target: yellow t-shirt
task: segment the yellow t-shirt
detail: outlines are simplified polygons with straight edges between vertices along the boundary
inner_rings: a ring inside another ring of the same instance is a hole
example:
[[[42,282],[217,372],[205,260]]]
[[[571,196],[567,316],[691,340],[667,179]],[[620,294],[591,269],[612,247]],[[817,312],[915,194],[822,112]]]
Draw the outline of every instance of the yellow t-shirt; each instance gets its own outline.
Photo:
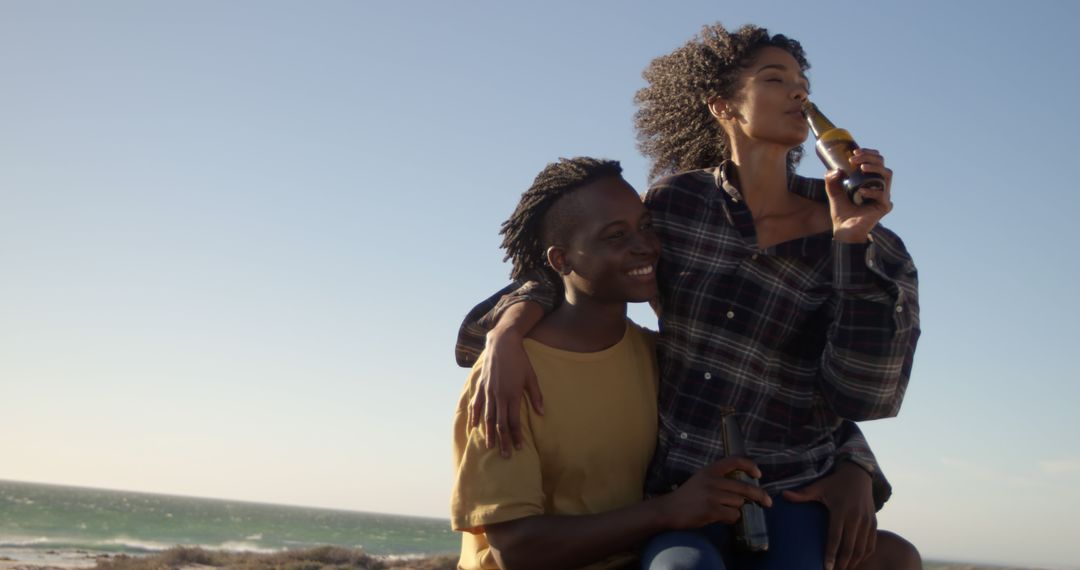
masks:
[[[657,431],[657,372],[653,334],[628,321],[627,330],[621,342],[600,352],[582,353],[559,350],[527,338],[524,345],[544,396],[545,415],[539,416],[527,405],[522,405],[523,449],[515,451],[510,459],[501,458],[498,448],[486,449],[482,429],[467,427],[468,406],[476,387],[483,354],[475,365],[462,393],[455,416],[454,447],[456,474],[451,507],[452,528],[464,532],[459,569],[498,569],[483,533],[485,525],[541,514],[576,515],[600,513],[635,504],[643,499],[644,476],[654,450]],[[625,565],[633,557],[628,553],[609,558],[587,568],[610,568]]]

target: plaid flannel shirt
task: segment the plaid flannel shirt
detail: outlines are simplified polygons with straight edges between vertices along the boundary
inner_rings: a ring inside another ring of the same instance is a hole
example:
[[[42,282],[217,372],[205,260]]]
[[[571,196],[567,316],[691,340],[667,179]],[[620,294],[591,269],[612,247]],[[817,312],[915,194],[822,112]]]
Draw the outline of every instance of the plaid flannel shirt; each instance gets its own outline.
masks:
[[[871,232],[869,244],[835,243],[828,232],[758,249],[751,212],[728,175],[729,162],[716,168],[689,172],[665,178],[653,186],[644,198],[663,246],[658,271],[661,316],[657,351],[660,368],[659,439],[647,482],[652,495],[676,488],[699,468],[725,456],[720,429],[722,408],[734,408],[746,441],[746,452],[763,470],[762,486],[771,493],[804,485],[830,472],[838,459],[851,460],[873,475],[875,501],[879,509],[892,492],[861,432],[853,421],[889,417],[898,412],[910,374],[919,328],[916,270],[900,238],[879,225]],[[483,346],[485,333],[504,308],[523,299],[538,302],[548,310],[558,301],[556,285],[537,281],[512,284],[472,310],[459,331],[457,359],[462,366],[470,365]],[[817,201],[827,202],[823,180],[791,176],[789,191]]]

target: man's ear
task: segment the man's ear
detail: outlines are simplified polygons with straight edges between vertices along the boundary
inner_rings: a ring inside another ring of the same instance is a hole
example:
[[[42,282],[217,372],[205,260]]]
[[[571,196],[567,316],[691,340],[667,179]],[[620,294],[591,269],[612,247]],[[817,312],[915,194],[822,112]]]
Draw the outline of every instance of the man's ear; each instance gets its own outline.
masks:
[[[560,275],[568,275],[572,270],[568,261],[565,248],[553,245],[548,248],[546,252],[547,260],[550,266]]]

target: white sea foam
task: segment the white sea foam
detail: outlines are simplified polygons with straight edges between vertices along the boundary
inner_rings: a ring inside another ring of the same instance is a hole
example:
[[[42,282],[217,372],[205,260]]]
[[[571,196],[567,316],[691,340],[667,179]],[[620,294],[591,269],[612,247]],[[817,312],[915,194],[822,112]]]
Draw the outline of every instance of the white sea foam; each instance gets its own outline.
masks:
[[[262,547],[254,543],[239,541],[227,541],[217,545],[198,545],[205,550],[218,551],[257,553],[266,554],[278,552],[278,549]]]
[[[118,546],[125,549],[136,550],[140,550],[150,552],[160,552],[168,549],[176,545],[146,540],[136,539],[122,535],[115,538],[96,542],[95,545],[100,546]]]
[[[75,539],[58,537],[0,536],[0,548],[19,548],[71,550],[82,549],[93,551],[124,551],[150,553],[161,552],[177,546],[193,546],[191,545],[181,545],[134,538],[124,535],[120,535],[113,538],[102,540]],[[253,553],[273,553],[282,550],[260,546],[256,542],[244,541],[226,541],[219,544],[201,544],[197,546],[206,550]],[[246,538],[250,540],[258,540],[263,537],[260,533]]]
[[[0,547],[24,547],[45,544],[52,542],[52,540],[47,537],[34,537],[12,536],[0,536]]]
[[[110,539],[100,540],[59,536],[46,537],[12,536],[0,536],[0,548],[24,548],[70,550],[76,549],[110,551],[121,550],[128,550],[148,552],[159,552],[172,547],[174,545],[157,542],[137,539],[122,535]]]
[[[388,561],[401,561],[416,560],[426,558],[431,555],[421,554],[388,554],[386,555],[372,555],[376,558]]]

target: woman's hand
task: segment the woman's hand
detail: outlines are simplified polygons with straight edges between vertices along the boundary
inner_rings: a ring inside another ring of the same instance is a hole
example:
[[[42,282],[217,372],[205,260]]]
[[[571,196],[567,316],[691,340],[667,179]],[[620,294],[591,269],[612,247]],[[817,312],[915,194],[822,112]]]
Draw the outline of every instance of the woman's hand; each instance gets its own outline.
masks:
[[[863,199],[862,205],[856,206],[847,195],[843,187],[843,174],[838,170],[830,171],[825,179],[833,227],[833,238],[838,241],[850,243],[866,243],[869,233],[893,207],[891,200],[891,189],[892,171],[885,166],[883,156],[876,150],[863,148],[855,149],[851,162],[852,166],[863,171],[880,174],[884,180],[884,189],[862,188],[856,191]]]
[[[534,409],[539,413],[543,414],[543,403],[537,379],[523,345],[523,337],[513,327],[497,328],[488,333],[484,362],[480,374],[479,385],[469,406],[469,426],[477,426],[483,419],[485,426],[485,441],[488,448],[493,448],[497,441],[503,458],[511,455],[511,445],[519,450],[523,442],[520,413],[521,397],[526,391]]]
[[[829,510],[829,525],[825,554],[825,569],[830,570],[846,570],[854,568],[875,550],[877,523],[870,475],[860,467],[848,461],[841,461],[832,473],[799,490],[783,491],[784,498],[792,502],[820,501]]]

